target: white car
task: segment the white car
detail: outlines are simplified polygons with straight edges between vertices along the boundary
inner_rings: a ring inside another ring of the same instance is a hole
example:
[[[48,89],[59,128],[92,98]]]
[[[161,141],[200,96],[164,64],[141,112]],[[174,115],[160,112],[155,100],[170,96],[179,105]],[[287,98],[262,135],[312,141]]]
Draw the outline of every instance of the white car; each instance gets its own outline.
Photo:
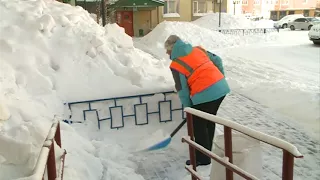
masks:
[[[284,29],[289,27],[288,24],[290,22],[298,18],[302,18],[305,17],[301,14],[294,14],[290,15],[287,15],[285,16],[280,20],[274,23],[274,27],[277,28],[284,28]]]
[[[320,45],[320,24],[318,24],[313,26],[312,26],[308,34],[310,40],[313,41],[314,44],[316,44]]]
[[[320,20],[316,19],[318,18],[310,17],[307,17],[303,18],[298,18],[288,23],[288,27],[289,26],[291,30],[299,29],[304,30],[310,30],[312,26],[313,26],[320,23]]]

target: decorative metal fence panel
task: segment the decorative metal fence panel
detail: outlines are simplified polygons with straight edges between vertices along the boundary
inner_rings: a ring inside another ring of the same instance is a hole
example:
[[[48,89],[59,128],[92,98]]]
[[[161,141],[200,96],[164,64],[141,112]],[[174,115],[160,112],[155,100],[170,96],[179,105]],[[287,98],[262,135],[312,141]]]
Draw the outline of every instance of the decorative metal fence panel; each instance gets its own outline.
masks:
[[[273,28],[257,28],[253,29],[226,29],[214,30],[220,32],[224,34],[233,35],[243,35],[243,36],[247,35],[264,34],[270,33],[273,32],[279,32],[279,29]]]
[[[65,103],[70,111],[69,119],[64,120],[64,122],[69,123],[81,123],[87,120],[89,112],[93,113],[93,115],[97,120],[99,130],[101,127],[101,121],[110,121],[110,129],[116,129],[123,128],[128,121],[130,121],[130,118],[133,119],[135,125],[145,125],[149,123],[149,119],[151,115],[156,115],[160,123],[171,121],[173,120],[173,113],[179,113],[181,118],[185,118],[185,113],[183,112],[183,108],[178,97],[175,92],[172,91],[168,92],[164,92],[153,94],[147,94],[131,96],[120,97],[82,101]]]

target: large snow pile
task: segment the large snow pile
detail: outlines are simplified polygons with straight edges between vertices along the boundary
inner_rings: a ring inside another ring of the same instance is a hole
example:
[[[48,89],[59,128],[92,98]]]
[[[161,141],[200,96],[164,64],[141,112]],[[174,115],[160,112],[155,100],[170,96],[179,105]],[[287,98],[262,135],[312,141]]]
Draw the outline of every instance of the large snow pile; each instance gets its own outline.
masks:
[[[242,29],[255,28],[255,23],[252,21],[248,19],[243,16],[239,15],[239,16],[226,13],[221,13],[221,29]],[[204,16],[192,22],[193,23],[202,27],[207,28],[213,30],[220,29],[219,26],[219,13],[211,13],[209,14]]]
[[[172,34],[178,35],[180,37],[184,40],[194,45],[194,46],[199,45],[205,46],[206,48],[213,49],[219,48],[236,45],[240,44],[240,38],[236,37],[232,39],[225,35],[216,31],[212,31],[208,29],[203,28],[199,26],[189,22],[175,22],[165,21],[157,25],[155,29],[138,41],[147,47],[143,49],[156,49],[156,51],[151,53],[161,57],[161,55],[165,54],[164,43],[167,38]]]
[[[255,28],[274,28],[274,23],[276,23],[272,20],[269,20],[263,19],[261,20],[253,22],[255,23]]]
[[[167,61],[156,59],[140,50],[134,48],[131,38],[125,34],[123,29],[115,25],[109,25],[104,28],[98,25],[88,12],[79,7],[75,7],[50,0],[0,0],[0,15],[1,19],[0,28],[0,112],[0,179],[13,179],[29,175],[35,165],[38,154],[51,126],[52,120],[55,115],[63,115],[63,102],[69,101],[116,96],[144,91],[150,91],[167,89],[173,86],[171,75],[167,67]],[[79,149],[76,144],[72,145],[76,148],[70,150],[67,158],[73,159],[84,154],[73,152]],[[90,154],[90,142],[83,140],[79,137],[73,140],[86,142]],[[75,131],[65,132],[71,137],[77,137]],[[88,155],[86,162],[91,162],[89,158],[96,158],[94,155]],[[100,160],[92,160],[92,168],[96,162],[101,164]],[[96,179],[84,176],[74,179]],[[82,164],[84,169],[89,164]],[[118,173],[120,179],[124,178]],[[66,174],[71,174],[67,169]],[[73,162],[67,161],[67,165]]]
[[[221,13],[221,29],[244,29],[265,28],[274,28],[274,21],[270,20],[266,20],[264,19],[257,21],[253,21],[246,18],[245,16],[241,15],[234,15],[225,13]],[[200,26],[208,29],[215,30],[220,29],[219,26],[219,13],[211,13],[209,14],[204,16],[192,22],[193,23]]]
[[[149,52],[157,57],[162,58],[167,56],[165,52],[164,45],[165,40],[172,34],[178,35],[182,39],[187,42],[195,46],[199,45],[209,50],[211,50],[236,46],[249,44],[261,42],[266,42],[275,40],[279,37],[278,33],[274,33],[262,34],[260,33],[252,35],[243,35],[242,31],[237,35],[222,34],[216,30],[207,27],[211,27],[209,23],[205,23],[209,26],[202,27],[191,22],[182,22],[168,21],[164,21],[158,25],[148,34],[142,38],[136,41],[135,46],[145,51]]]
[[[217,31],[218,29],[238,29],[237,33],[234,32],[230,35],[226,35],[230,41],[231,38],[235,42],[242,45],[255,43],[272,41],[277,40],[279,36],[278,32],[268,32],[267,34],[259,33],[253,33],[248,29],[273,28],[273,21],[267,20],[256,21],[252,21],[241,15],[234,15],[225,13],[221,13],[221,27],[219,28],[219,13],[211,13],[196,20],[191,23],[198,25],[203,28],[208,29],[213,31]],[[246,29],[248,30],[241,30]]]

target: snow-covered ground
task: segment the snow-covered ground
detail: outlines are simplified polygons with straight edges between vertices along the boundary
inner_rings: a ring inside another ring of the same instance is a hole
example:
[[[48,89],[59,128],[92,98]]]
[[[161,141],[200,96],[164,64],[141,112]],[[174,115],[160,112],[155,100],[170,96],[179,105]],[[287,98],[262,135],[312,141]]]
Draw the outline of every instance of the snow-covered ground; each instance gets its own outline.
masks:
[[[294,32],[288,31],[281,31],[279,41],[265,44],[226,49],[220,52],[224,55],[227,69],[229,69],[229,80],[234,86],[233,90],[243,94],[250,98],[279,112],[289,116],[300,124],[302,124],[301,127],[307,129],[314,137],[319,139],[320,135],[320,116],[319,112],[320,106],[319,86],[320,82],[319,76],[320,72],[320,49],[309,41],[307,31],[298,31]]]
[[[147,36],[134,43],[117,25],[108,25],[103,28],[95,23],[90,14],[80,8],[49,0],[0,0],[0,145],[0,179],[9,180],[30,176],[42,145],[55,115],[66,117],[64,102],[167,91],[173,89],[173,82],[168,66],[170,62],[163,49],[163,42],[169,34],[176,33],[195,45],[200,45],[221,55],[224,60],[227,77],[233,90],[223,103],[219,115],[286,140],[296,145],[305,156],[302,160],[296,160],[295,175],[296,179],[315,179],[320,176],[317,166],[319,166],[319,128],[319,118],[316,109],[320,104],[310,103],[319,101],[318,79],[319,75],[319,50],[308,42],[306,32],[283,32],[254,36],[239,36],[225,35],[212,31],[210,27],[204,27],[205,23],[163,23]],[[102,125],[102,129],[98,130],[96,117],[89,112],[86,123],[69,125],[65,123],[61,123],[62,135],[62,145],[67,151],[64,180],[97,180],[190,179],[183,165],[188,158],[187,145],[181,143],[180,137],[186,134],[185,127],[176,135],[167,149],[148,153],[134,152],[137,145],[144,139],[157,132],[170,132],[181,120],[181,112],[173,116],[175,121],[161,124],[151,116],[149,125],[139,127],[134,125],[132,119],[127,118],[125,128],[118,130],[111,130],[107,120]],[[280,177],[281,152],[264,145],[264,179],[274,179]],[[208,179],[210,166],[200,168],[200,173]],[[306,120],[314,126],[309,128],[300,118],[307,115]],[[289,102],[295,98],[299,103],[299,107]],[[284,102],[279,104],[269,100],[273,98]],[[127,107],[133,102],[122,102]],[[292,53],[287,57],[283,52]],[[154,96],[155,101],[160,96]],[[129,107],[123,111],[130,111]],[[253,92],[252,89],[260,89]]]

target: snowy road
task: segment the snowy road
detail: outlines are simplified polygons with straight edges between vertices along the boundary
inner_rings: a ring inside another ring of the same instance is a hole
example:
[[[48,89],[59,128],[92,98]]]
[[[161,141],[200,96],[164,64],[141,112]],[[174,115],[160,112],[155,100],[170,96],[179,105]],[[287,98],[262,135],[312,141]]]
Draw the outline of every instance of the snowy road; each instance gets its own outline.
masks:
[[[319,138],[320,127],[319,108],[320,60],[320,48],[314,45],[308,40],[307,31],[300,31],[292,32],[285,31],[281,33],[280,39],[275,43],[256,45],[227,49],[221,51],[225,57],[226,70],[234,91],[245,95],[250,98],[279,112],[291,117],[299,123],[305,128],[310,131],[310,135]],[[289,37],[296,37],[290,39]]]

